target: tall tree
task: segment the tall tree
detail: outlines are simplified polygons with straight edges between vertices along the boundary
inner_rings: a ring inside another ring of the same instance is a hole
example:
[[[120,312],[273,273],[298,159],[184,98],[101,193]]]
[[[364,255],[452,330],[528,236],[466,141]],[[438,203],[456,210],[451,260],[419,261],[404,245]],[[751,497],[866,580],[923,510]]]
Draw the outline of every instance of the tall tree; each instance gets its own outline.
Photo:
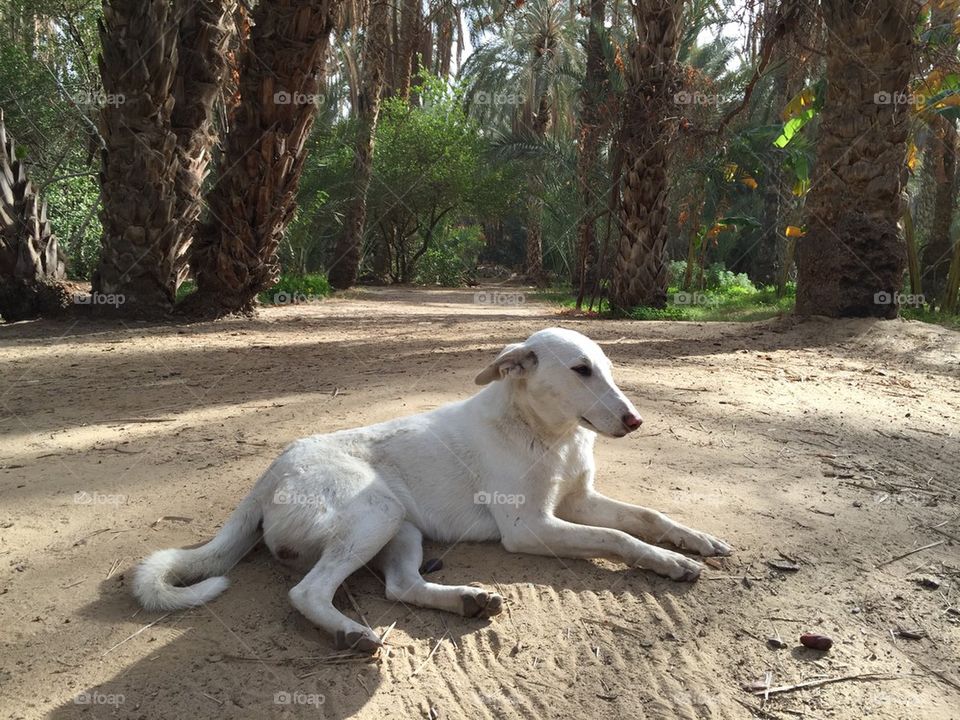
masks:
[[[173,282],[181,226],[176,216],[179,165],[177,153],[177,136],[171,124],[174,101],[172,90],[177,66],[177,25],[174,7],[166,0],[105,0],[100,33],[102,45],[100,73],[107,100],[101,111],[101,132],[106,146],[102,153],[101,182],[103,201],[100,217],[103,228],[101,259],[92,281],[95,292],[124,295],[125,301],[121,308],[127,314],[156,314],[171,309],[174,299]]]
[[[54,312],[64,307],[68,299],[66,292],[58,282],[65,275],[65,264],[47,218],[46,202],[42,200],[29,179],[24,161],[19,159],[14,140],[7,133],[2,112],[0,112],[0,314],[8,323]]]
[[[922,253],[923,268],[922,272],[923,292],[929,302],[939,307],[945,304],[948,273],[952,255],[953,239],[951,235],[951,228],[956,202],[957,185],[958,135],[956,123],[953,117],[938,113],[932,116],[926,165],[934,180],[933,210],[928,242]],[[955,72],[957,61],[958,36],[955,29],[960,1],[956,0],[941,0],[932,3],[930,36],[941,56],[950,60],[938,63],[941,73]]]
[[[798,280],[796,313],[803,315],[896,317],[898,310],[896,298],[902,286],[906,249],[897,224],[902,216],[907,169],[906,155],[910,106],[898,99],[906,97],[915,57],[914,29],[921,4],[912,0],[822,0],[821,8],[831,40],[826,44],[828,86],[821,118],[814,178],[806,202],[807,235],[798,243]]]
[[[374,141],[379,114],[381,94],[384,86],[386,58],[389,47],[390,0],[371,0],[364,40],[362,63],[363,80],[357,98],[355,109],[357,125],[354,147],[353,180],[353,194],[347,210],[342,233],[338,241],[329,274],[329,279],[332,286],[339,289],[350,287],[356,280],[359,267],[367,210],[367,194],[372,176]]]
[[[622,230],[614,266],[612,293],[613,305],[625,309],[640,305],[663,307],[666,303],[668,277],[666,260],[668,168],[669,144],[676,129],[673,99],[678,87],[676,64],[678,44],[678,25],[684,6],[684,0],[632,0],[631,6],[636,32],[625,73],[626,89],[621,111],[620,143],[623,160],[621,191]]]
[[[571,136],[576,128],[574,108],[580,85],[574,78],[580,76],[583,55],[578,45],[577,27],[562,0],[532,0],[522,5],[521,16],[511,24],[505,23],[500,36],[481,44],[465,63],[463,72],[469,83],[470,109],[485,125],[501,129],[503,145],[511,146],[528,161],[528,196],[525,216],[526,232],[525,272],[529,279],[538,283],[545,282],[542,235],[546,168],[543,161],[546,156],[556,156],[546,141]]]
[[[406,99],[410,97],[412,77],[416,67],[416,55],[420,42],[423,20],[422,0],[398,0],[399,12],[399,24],[396,35],[396,41],[393,45],[395,52],[394,75],[392,79],[391,91],[393,95]]]
[[[577,182],[583,208],[583,216],[578,220],[575,272],[575,281],[578,289],[577,308],[581,306],[588,284],[588,274],[593,272],[596,257],[595,220],[598,197],[604,197],[604,193],[598,193],[594,182],[599,159],[603,117],[602,105],[608,93],[607,84],[607,69],[604,57],[602,40],[606,10],[606,0],[590,0],[589,21],[586,40],[586,68],[581,94],[580,128],[577,149]]]
[[[191,264],[197,283],[197,291],[185,300],[185,311],[218,314],[252,310],[258,293],[274,284],[279,275],[277,250],[282,235],[296,209],[296,193],[306,154],[305,145],[316,114],[328,47],[340,0],[265,0],[256,7],[247,51],[242,59],[240,77],[240,101],[228,133],[220,173],[208,199],[210,217],[199,230],[191,252]]]
[[[207,174],[216,138],[214,122],[215,106],[224,88],[228,66],[228,53],[230,18],[234,5],[233,0],[177,0],[178,22],[178,61],[173,87],[174,104],[171,119],[172,128],[177,137],[179,166],[176,181],[176,205],[175,216],[180,226],[173,251],[175,260],[173,272],[169,280],[174,293],[188,272],[188,251],[202,207],[202,184]]]

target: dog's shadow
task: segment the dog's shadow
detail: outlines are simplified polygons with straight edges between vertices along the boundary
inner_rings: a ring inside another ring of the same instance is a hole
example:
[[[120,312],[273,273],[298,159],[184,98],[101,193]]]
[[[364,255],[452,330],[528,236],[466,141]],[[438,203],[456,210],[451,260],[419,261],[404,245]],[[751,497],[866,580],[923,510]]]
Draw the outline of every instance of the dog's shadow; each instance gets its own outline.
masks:
[[[261,545],[230,572],[231,587],[208,606],[165,614],[141,611],[131,596],[127,580],[130,570],[101,582],[99,599],[81,609],[81,621],[101,626],[107,640],[90,655],[89,664],[112,665],[133,647],[142,657],[128,666],[118,665],[110,679],[88,687],[77,687],[72,700],[53,710],[52,718],[143,717],[147,718],[300,716],[352,718],[378,690],[384,675],[381,661],[340,657],[329,638],[291,607],[286,594],[301,575],[279,565]],[[601,563],[506,553],[499,545],[465,543],[450,547],[427,543],[424,558],[442,558],[443,568],[428,575],[430,581],[451,585],[475,584],[504,595],[509,608],[516,610],[528,603],[540,603],[539,611],[556,612],[548,603],[560,603],[572,592],[654,593],[680,596],[690,591],[691,585],[671,582],[645,572]],[[472,619],[385,599],[382,579],[368,569],[355,572],[338,593],[334,603],[348,616],[369,624],[379,633],[396,624],[386,642],[396,648],[414,638],[432,646],[444,636],[458,645],[468,636],[499,625],[506,643],[523,630],[512,623],[508,611],[491,621]],[[404,652],[392,652],[386,663],[400,663]],[[402,676],[411,671],[394,664],[393,669]]]

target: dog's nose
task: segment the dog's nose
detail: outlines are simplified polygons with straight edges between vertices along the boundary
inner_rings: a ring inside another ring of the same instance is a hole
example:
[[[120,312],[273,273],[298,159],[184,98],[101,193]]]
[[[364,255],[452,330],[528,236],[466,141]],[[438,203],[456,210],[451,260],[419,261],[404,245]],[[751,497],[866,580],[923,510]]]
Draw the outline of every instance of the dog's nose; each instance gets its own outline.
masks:
[[[637,429],[642,425],[643,421],[641,417],[628,413],[622,417],[622,421],[629,431],[633,431]]]

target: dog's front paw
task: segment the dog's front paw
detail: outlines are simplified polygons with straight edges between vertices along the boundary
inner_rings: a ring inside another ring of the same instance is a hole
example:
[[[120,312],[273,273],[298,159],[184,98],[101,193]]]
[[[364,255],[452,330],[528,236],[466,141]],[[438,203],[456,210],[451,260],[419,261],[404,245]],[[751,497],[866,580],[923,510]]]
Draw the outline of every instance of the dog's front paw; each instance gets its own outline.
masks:
[[[703,557],[726,556],[732,554],[733,548],[724,542],[706,533],[684,528],[677,531],[670,541],[679,548],[693,552]]]
[[[698,579],[703,568],[700,563],[679,553],[665,551],[655,562],[645,563],[644,566],[662,576],[681,582],[692,582]]]
[[[501,613],[503,609],[503,598],[500,594],[479,591],[466,593],[461,594],[463,616],[471,618],[484,618],[486,619]]]
[[[347,650],[362,654],[374,654],[382,645],[381,640],[371,631],[366,630],[362,632],[357,631],[347,632],[340,630],[335,634],[335,647],[339,650]]]

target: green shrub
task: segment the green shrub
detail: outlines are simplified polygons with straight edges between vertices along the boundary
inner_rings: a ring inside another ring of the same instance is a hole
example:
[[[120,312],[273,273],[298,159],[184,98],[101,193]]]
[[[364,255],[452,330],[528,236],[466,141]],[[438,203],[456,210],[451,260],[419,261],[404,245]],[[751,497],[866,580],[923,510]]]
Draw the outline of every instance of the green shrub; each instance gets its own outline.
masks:
[[[306,274],[304,275],[282,275],[276,284],[269,289],[259,294],[260,303],[271,305],[286,305],[307,303],[317,301],[328,296],[332,291],[326,276],[322,274]]]
[[[447,229],[440,237],[436,238],[433,244],[421,258],[417,267],[416,282],[422,284],[433,284],[450,287],[464,285],[476,267],[479,255],[485,244],[480,226],[474,225]]]
[[[720,290],[725,292],[735,288],[753,293],[757,291],[757,289],[749,278],[745,273],[736,274],[726,269],[724,263],[713,263],[707,269],[705,275],[706,289],[711,290]]]
[[[672,287],[680,287],[684,281],[687,265],[686,260],[673,260],[668,263],[668,284]]]

